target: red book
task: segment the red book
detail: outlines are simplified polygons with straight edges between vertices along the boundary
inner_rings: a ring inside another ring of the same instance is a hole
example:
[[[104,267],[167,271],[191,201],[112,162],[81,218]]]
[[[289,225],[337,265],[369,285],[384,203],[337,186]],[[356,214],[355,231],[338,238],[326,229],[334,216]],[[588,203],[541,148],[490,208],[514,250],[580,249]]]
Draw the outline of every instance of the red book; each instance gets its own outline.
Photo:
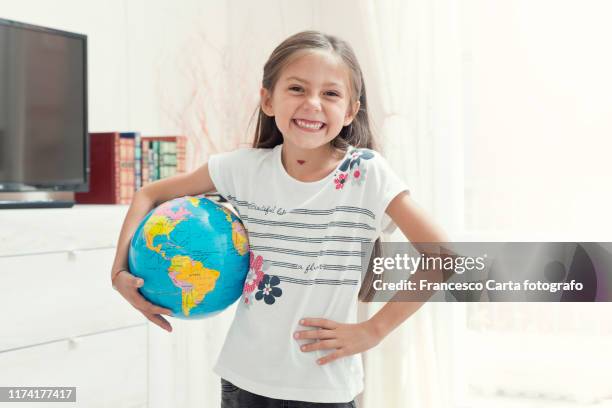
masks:
[[[90,163],[89,192],[75,192],[75,202],[82,204],[130,204],[133,197],[135,187],[133,171],[134,167],[134,139],[122,138],[118,132],[102,132],[100,133],[90,133],[90,147],[89,151]]]

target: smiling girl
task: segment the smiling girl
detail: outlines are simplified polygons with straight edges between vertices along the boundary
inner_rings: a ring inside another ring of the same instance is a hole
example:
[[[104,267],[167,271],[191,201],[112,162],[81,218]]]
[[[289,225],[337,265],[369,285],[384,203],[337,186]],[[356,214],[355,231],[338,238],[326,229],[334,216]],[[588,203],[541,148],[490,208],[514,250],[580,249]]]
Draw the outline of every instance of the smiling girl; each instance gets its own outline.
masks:
[[[408,239],[414,242],[448,242],[445,234],[430,221],[411,199],[406,186],[377,151],[369,123],[365,85],[359,64],[351,47],[342,39],[314,31],[304,31],[291,36],[274,49],[264,67],[257,124],[252,147],[214,155],[202,166],[191,173],[157,181],[142,188],[132,203],[120,235],[112,276],[115,285],[121,294],[153,322],[170,331],[172,326],[161,315],[169,311],[146,302],[136,290],[143,283],[127,271],[127,250],[131,237],[139,222],[154,205],[176,197],[199,194],[215,190],[229,200],[239,214],[248,232],[251,254],[250,269],[236,313],[214,370],[222,379],[222,407],[355,407],[354,398],[364,389],[361,353],[373,347],[421,305],[416,303],[389,303],[367,321],[357,322],[357,301],[366,299],[369,288],[361,282],[362,244],[376,241],[383,230],[388,232],[397,225]]]

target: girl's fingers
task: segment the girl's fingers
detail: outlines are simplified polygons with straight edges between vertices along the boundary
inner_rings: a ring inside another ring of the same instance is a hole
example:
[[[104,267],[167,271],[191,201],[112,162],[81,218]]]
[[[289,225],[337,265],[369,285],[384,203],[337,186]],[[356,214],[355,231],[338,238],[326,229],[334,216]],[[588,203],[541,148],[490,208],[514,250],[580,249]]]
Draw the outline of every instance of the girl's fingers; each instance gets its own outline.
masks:
[[[173,315],[172,310],[155,305],[151,303],[144,301],[147,303],[146,308],[146,312],[150,314],[157,314],[161,315],[162,314],[166,315],[171,316]]]
[[[300,347],[301,351],[308,352],[316,350],[325,349],[329,349],[338,348],[340,343],[336,340],[322,340],[324,341],[319,341],[306,344],[305,344]]]
[[[321,365],[326,364],[339,358],[344,356],[345,352],[341,349],[337,349],[337,350],[317,360],[317,364]]]
[[[158,306],[154,306],[154,310],[153,308],[155,314],[165,314],[163,315],[173,316],[173,314],[172,310]]]
[[[144,282],[142,278],[138,278],[134,276],[131,280],[131,283],[133,287],[138,288],[144,285]]]
[[[172,310],[156,305],[148,301],[136,290],[130,291],[123,297],[135,308],[143,313],[150,314],[164,314],[169,316],[173,316]]]
[[[300,324],[304,326],[312,326],[319,327],[327,329],[334,329],[339,326],[338,322],[333,321],[333,320],[322,318],[305,318],[300,320]]]
[[[157,325],[163,329],[169,331],[167,332],[172,332],[172,327],[168,321],[160,315],[158,314],[150,314],[143,312],[143,313],[148,320]]]
[[[137,288],[142,286],[144,283],[143,279],[136,276],[132,274],[126,270],[120,270],[119,274],[116,279],[126,279],[128,283],[129,286]]]
[[[171,316],[173,312],[169,309],[161,307],[147,301],[142,295],[138,295],[138,297],[135,302],[135,307],[139,310],[144,313],[151,314],[165,314]]]
[[[141,287],[144,283],[143,279],[135,276],[126,271],[120,272],[128,277],[128,286],[133,288],[136,290],[128,290],[126,294],[122,294],[130,304],[145,315],[159,315],[164,314],[169,316],[173,316],[172,310],[158,306],[148,301],[138,292],[137,288]],[[167,325],[170,326],[168,322],[166,321]],[[116,278],[120,280],[120,277]]]
[[[294,337],[297,339],[331,339],[335,337],[333,330],[321,329],[317,329],[315,330],[308,330],[295,332]]]

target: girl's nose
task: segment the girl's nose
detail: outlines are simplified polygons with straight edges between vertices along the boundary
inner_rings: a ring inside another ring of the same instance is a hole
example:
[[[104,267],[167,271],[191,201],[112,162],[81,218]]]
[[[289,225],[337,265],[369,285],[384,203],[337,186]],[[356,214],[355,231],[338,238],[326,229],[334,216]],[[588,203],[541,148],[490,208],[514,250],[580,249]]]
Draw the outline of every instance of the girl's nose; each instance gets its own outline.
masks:
[[[317,96],[311,96],[306,99],[305,106],[308,108],[315,110],[321,110],[321,105],[320,98]]]

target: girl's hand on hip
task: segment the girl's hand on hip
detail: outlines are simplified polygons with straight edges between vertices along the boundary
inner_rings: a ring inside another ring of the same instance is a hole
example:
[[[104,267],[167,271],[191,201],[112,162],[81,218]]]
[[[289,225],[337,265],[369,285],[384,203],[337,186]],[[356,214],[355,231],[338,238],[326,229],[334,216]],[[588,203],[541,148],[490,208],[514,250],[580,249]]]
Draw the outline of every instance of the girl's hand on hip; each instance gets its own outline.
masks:
[[[294,339],[311,339],[316,341],[300,346],[301,351],[308,352],[316,350],[333,349],[334,351],[317,360],[317,364],[322,365],[340,358],[363,352],[377,345],[381,340],[369,321],[360,322],[355,324],[341,323],[332,320],[321,318],[305,318],[299,321],[301,325],[314,327],[317,329],[298,331],[294,333]]]

